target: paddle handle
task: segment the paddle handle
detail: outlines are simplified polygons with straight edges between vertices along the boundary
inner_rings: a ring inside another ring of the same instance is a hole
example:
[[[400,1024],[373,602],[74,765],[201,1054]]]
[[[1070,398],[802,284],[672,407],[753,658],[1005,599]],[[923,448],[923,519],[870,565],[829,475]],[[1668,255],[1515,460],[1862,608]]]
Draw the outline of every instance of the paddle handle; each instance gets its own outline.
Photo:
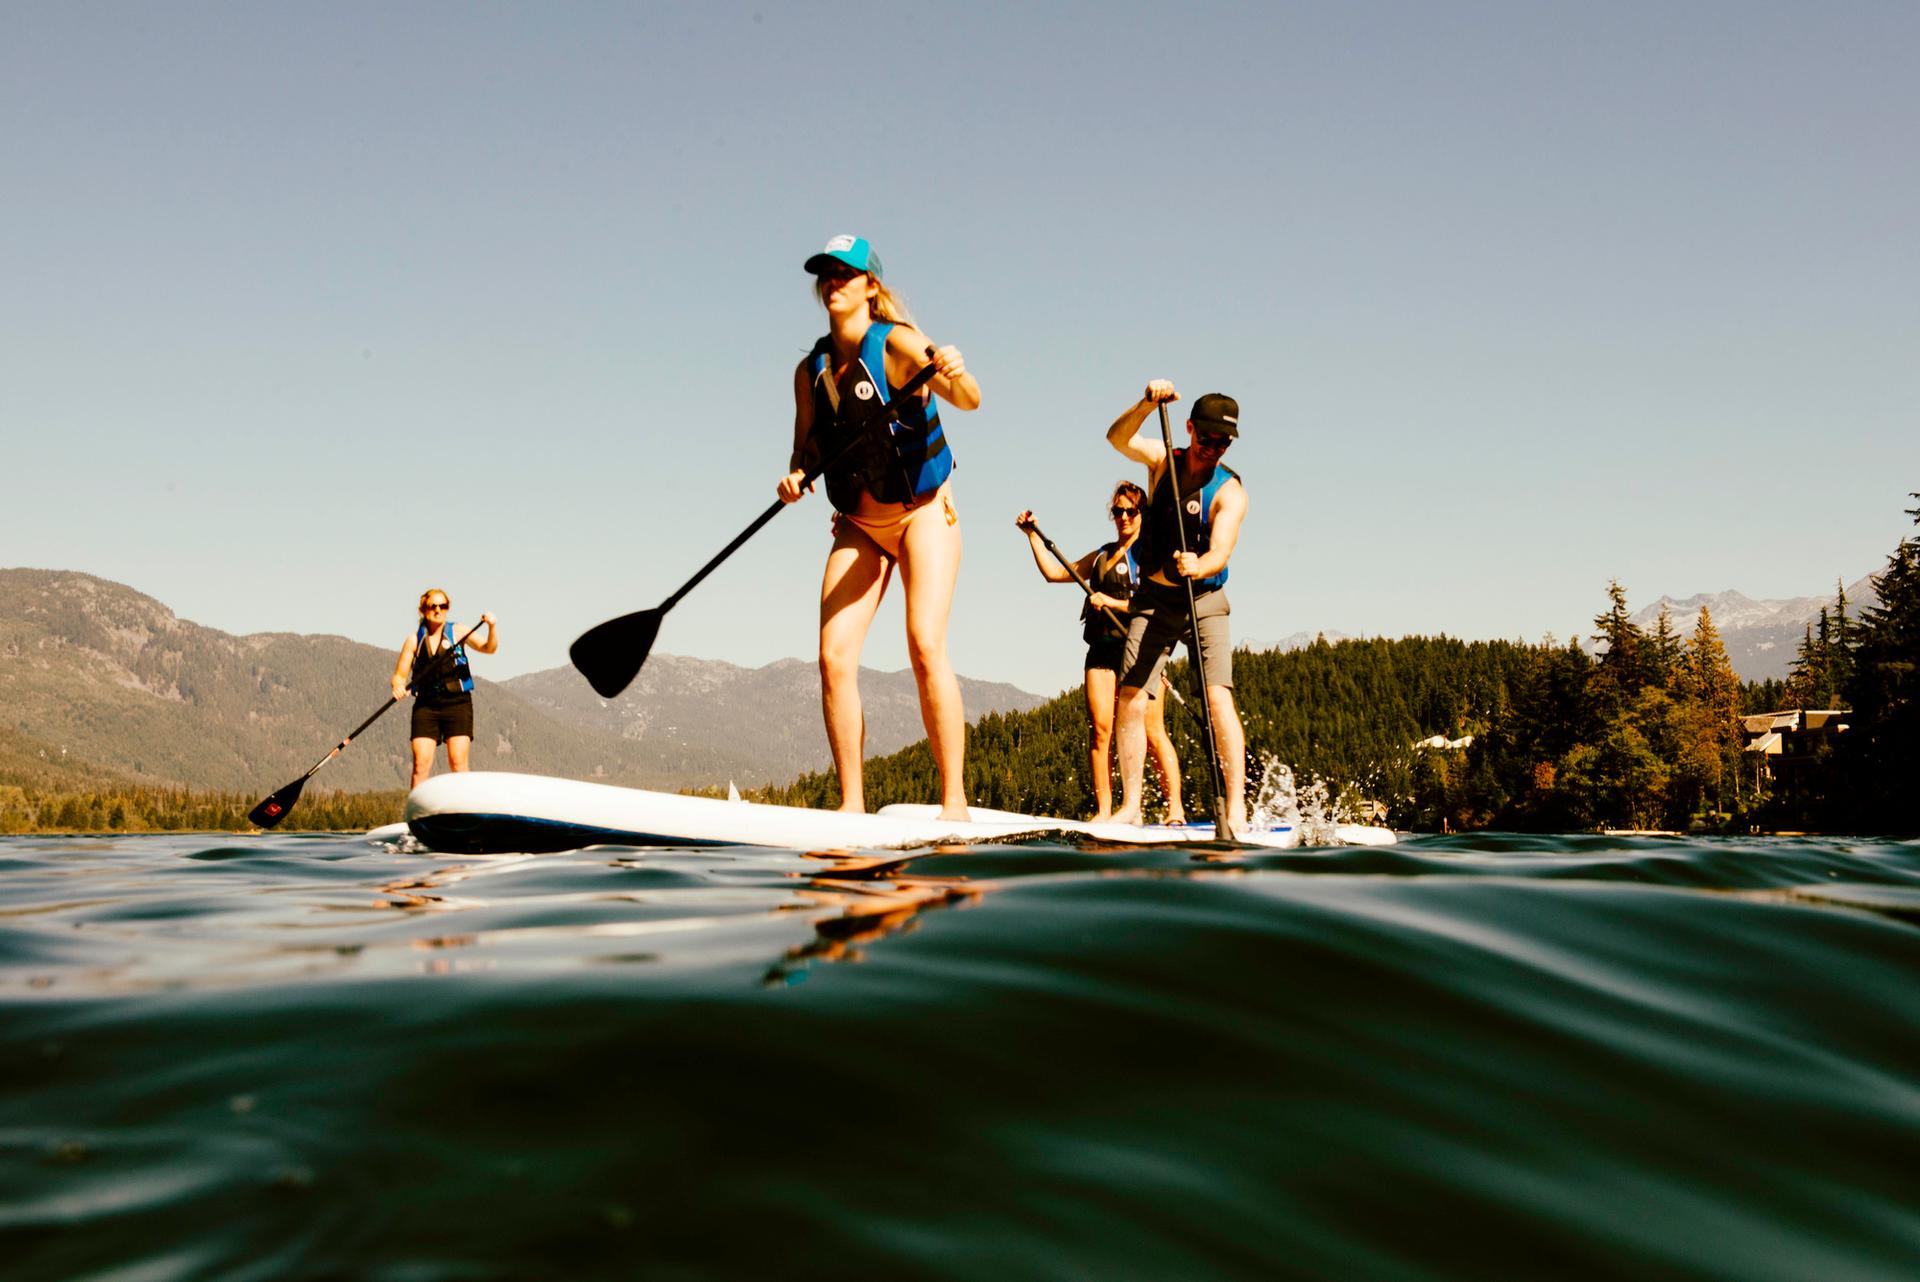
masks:
[[[916,396],[937,372],[932,362],[936,349],[930,345],[925,350],[930,362],[918,371],[894,395],[857,422],[856,429],[840,448],[806,473],[800,488],[808,487],[850,454],[872,428],[891,419],[906,402]],[[787,506],[785,500],[776,500],[656,609],[657,613],[666,613]]]
[[[1199,717],[1209,761],[1217,834],[1228,840],[1234,839],[1227,818],[1227,802],[1225,778],[1218,751],[1209,702],[1195,592],[1192,579],[1182,575],[1189,609],[1189,642],[1201,710]],[[1178,463],[1175,458],[1170,423],[1165,401],[1157,402],[1168,479],[1174,508],[1174,524],[1180,553],[1189,553],[1184,521],[1184,500],[1179,488]]]

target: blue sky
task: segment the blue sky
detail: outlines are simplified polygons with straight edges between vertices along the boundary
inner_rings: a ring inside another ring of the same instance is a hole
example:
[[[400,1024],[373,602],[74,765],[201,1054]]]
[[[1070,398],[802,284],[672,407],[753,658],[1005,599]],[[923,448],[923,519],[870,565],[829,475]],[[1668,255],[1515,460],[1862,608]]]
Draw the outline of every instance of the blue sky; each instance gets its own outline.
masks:
[[[1237,637],[1273,640],[1301,630],[1528,638],[1588,631],[1614,576],[1634,601],[1733,587],[1754,596],[1808,595],[1881,566],[1920,484],[1920,177],[1911,155],[1920,115],[1920,9],[1910,4],[1012,5],[191,5],[15,4],[0,11],[0,429],[8,462],[0,563],[83,570],[128,583],[222,630],[328,632],[395,647],[428,583],[503,619],[496,677],[563,664],[569,639],[603,617],[656,604],[768,503],[790,445],[792,364],[823,327],[799,263],[836,231],[869,235],[930,335],[962,347],[986,394],[980,412],[948,415],[967,550],[950,637],[960,671],[1051,692],[1079,680],[1075,598],[1041,582],[1010,519],[1026,505],[1072,551],[1107,538],[1106,492],[1128,470],[1101,434],[1150,376],[1239,397],[1245,434],[1230,456],[1253,500],[1230,586]],[[828,507],[819,494],[785,514],[669,615],[659,649],[749,664],[811,654]],[[876,623],[867,662],[904,666],[897,600]]]

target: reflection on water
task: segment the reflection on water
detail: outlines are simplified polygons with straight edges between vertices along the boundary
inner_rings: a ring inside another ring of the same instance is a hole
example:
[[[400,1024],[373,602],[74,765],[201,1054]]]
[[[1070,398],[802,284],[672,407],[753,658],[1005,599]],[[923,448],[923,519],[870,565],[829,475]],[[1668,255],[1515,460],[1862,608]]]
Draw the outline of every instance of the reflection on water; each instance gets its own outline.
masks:
[[[1899,1278],[1920,1258],[1920,849],[1911,843],[1502,836],[1423,838],[1394,847],[1251,853],[1095,849],[1049,842],[919,852],[665,851],[608,847],[557,855],[448,858],[339,836],[0,840],[0,1258],[13,1278],[457,1278],[710,1276]]]

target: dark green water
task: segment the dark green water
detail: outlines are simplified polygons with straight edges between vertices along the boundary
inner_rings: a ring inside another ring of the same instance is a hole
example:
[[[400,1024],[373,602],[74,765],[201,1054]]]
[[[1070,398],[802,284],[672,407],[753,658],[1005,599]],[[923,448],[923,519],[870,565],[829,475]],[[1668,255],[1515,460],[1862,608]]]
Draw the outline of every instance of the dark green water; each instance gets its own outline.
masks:
[[[1208,863],[1176,851],[1106,853],[1045,844],[988,848],[857,868],[781,852],[692,853],[613,848],[534,858],[446,859],[339,837],[169,837],[0,840],[0,1278],[28,1279],[877,1278],[1529,1278],[1910,1279],[1920,1262],[1920,845],[1863,841],[1466,837]]]

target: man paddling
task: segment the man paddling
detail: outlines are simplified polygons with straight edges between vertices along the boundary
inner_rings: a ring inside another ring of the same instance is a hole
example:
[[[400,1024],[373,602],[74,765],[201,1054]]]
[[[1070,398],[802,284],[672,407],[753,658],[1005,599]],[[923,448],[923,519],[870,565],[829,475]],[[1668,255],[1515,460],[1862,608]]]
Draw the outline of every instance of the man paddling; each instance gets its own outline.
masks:
[[[1245,828],[1245,739],[1232,695],[1232,657],[1225,586],[1229,562],[1247,509],[1247,494],[1237,475],[1219,461],[1238,435],[1238,406],[1232,397],[1213,392],[1198,399],[1187,421],[1189,447],[1171,451],[1140,428],[1159,406],[1179,399],[1171,381],[1153,380],[1140,400],[1125,410],[1107,430],[1107,440],[1120,454],[1148,468],[1149,480],[1145,514],[1134,549],[1143,577],[1132,599],[1126,651],[1118,695],[1117,734],[1124,797],[1115,821],[1141,823],[1147,696],[1177,642],[1186,640],[1192,661],[1192,631],[1198,631],[1208,709],[1223,773],[1228,824],[1237,832]],[[1184,511],[1175,512],[1175,486],[1169,482],[1170,467],[1179,469],[1175,478]],[[1184,527],[1186,552],[1181,552],[1179,521]],[[1189,614],[1188,581],[1194,590]]]

